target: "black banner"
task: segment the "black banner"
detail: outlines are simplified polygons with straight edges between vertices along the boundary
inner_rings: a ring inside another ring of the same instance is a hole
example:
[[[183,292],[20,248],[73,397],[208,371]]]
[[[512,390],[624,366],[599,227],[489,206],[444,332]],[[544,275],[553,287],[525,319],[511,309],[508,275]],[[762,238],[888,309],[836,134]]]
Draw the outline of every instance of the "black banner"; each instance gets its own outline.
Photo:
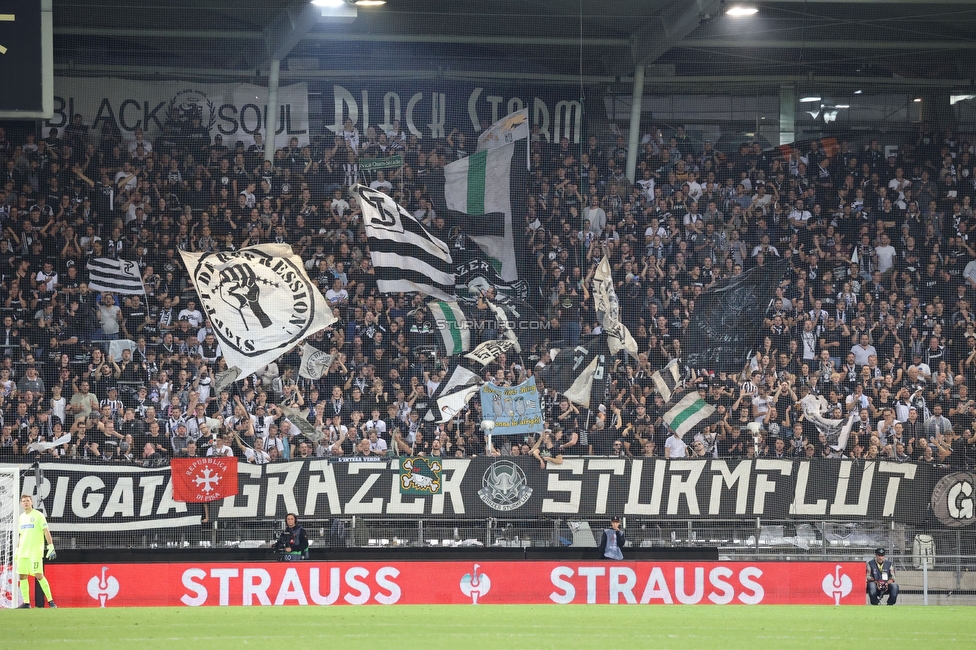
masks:
[[[705,291],[697,305],[689,326],[682,339],[682,348],[685,352],[683,362],[690,367],[717,371],[739,372],[747,361],[751,352],[757,348],[762,317],[775,294],[775,290],[789,268],[789,262],[785,260],[775,260],[731,278]]]
[[[239,466],[239,495],[211,505],[211,514],[223,520],[283,519],[289,511],[314,520],[351,515],[389,519],[448,518],[600,518],[610,515],[656,520],[818,520],[881,521],[920,524],[930,518],[934,487],[946,473],[926,465],[909,463],[822,460],[802,461],[769,459],[743,460],[668,461],[661,459],[636,460],[600,457],[574,458],[542,470],[533,458],[444,459],[441,494],[426,496],[401,495],[398,482],[400,460],[331,462],[326,460]],[[169,468],[152,469],[74,464],[46,464],[40,492],[50,525],[57,531],[121,531],[186,526],[198,523],[200,512],[172,500]],[[957,498],[954,512],[970,515],[961,525],[972,523],[972,512]],[[24,492],[34,492],[34,476],[25,474]]]
[[[341,133],[344,119],[349,118],[364,136],[367,125],[378,125],[381,130],[392,130],[394,122],[399,122],[401,131],[406,135],[413,134],[421,138],[445,138],[456,128],[467,134],[480,133],[482,123],[491,124],[511,113],[528,108],[530,127],[538,126],[543,142],[558,143],[561,137],[567,137],[571,144],[580,145],[583,136],[585,108],[581,101],[578,87],[491,83],[487,85],[441,80],[362,84],[355,82],[335,84],[325,90],[322,102],[322,116],[325,128],[335,133]],[[469,139],[465,144],[469,154],[476,150],[477,142]]]

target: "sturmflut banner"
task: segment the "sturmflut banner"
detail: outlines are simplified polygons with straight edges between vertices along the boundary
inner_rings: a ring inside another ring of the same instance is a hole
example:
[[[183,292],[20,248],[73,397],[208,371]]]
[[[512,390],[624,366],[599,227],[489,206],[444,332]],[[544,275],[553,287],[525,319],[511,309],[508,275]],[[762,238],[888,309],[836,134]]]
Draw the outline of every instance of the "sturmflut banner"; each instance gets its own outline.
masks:
[[[248,146],[254,143],[254,135],[260,132],[267,144],[267,87],[235,83],[204,83],[173,81],[137,81],[112,78],[89,78],[55,77],[54,117],[43,124],[43,136],[48,137],[50,128],[55,127],[63,134],[73,115],[81,114],[85,125],[99,134],[104,124],[119,130],[126,141],[133,141],[135,129],[142,129],[151,143],[163,130],[167,120],[172,119],[181,111],[193,110],[201,115],[201,125],[207,128],[212,139],[221,134],[225,145],[232,149],[238,139]],[[278,92],[279,116],[275,145],[279,148],[287,145],[291,137],[297,137],[300,145],[309,145],[308,104],[307,83],[281,85]]]
[[[583,518],[620,514],[631,519],[826,520],[889,522],[967,527],[976,523],[966,495],[971,494],[973,475],[965,472],[950,473],[921,464],[865,461],[717,460],[677,461],[564,456],[564,464],[541,470],[533,457],[442,459],[440,493],[426,496],[403,495],[400,486],[400,460],[333,462],[324,459],[263,465],[239,464],[237,495],[211,504],[211,516],[226,520],[282,519],[291,511],[308,520],[351,515],[389,519],[425,517],[480,518],[497,516]],[[131,531],[199,525],[199,513],[174,500],[169,467],[150,469],[125,466],[54,463],[42,465],[44,478],[37,495],[54,531]],[[23,493],[34,493],[34,474],[24,466]]]

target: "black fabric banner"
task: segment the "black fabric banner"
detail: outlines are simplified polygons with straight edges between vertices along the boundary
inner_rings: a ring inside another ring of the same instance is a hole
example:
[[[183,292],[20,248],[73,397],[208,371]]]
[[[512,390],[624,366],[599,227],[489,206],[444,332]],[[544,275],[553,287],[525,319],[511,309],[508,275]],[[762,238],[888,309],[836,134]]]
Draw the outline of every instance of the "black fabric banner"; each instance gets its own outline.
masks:
[[[596,457],[567,458],[562,465],[541,470],[534,458],[443,459],[443,493],[424,497],[402,495],[398,486],[400,459],[288,462],[260,466],[240,463],[238,496],[211,504],[211,515],[226,521],[282,520],[289,511],[308,519],[327,519],[341,515],[412,520],[419,518],[599,518],[615,514],[637,520],[725,520],[864,521],[938,525],[930,504],[945,496],[934,489],[947,472],[925,465],[909,463],[820,460],[800,461],[771,459],[680,461]],[[45,464],[40,493],[52,529],[62,532],[146,530],[194,525],[199,523],[199,507],[173,501],[169,468],[145,469],[132,467],[71,464]],[[951,512],[971,515],[956,526],[973,524],[972,513],[956,500],[948,505]],[[23,492],[33,493],[35,477],[25,472]]]
[[[684,363],[692,368],[731,372],[741,371],[751,352],[758,347],[762,317],[775,294],[775,290],[789,268],[789,262],[785,260],[776,260],[759,267],[754,268],[719,284],[703,293],[681,342]]]

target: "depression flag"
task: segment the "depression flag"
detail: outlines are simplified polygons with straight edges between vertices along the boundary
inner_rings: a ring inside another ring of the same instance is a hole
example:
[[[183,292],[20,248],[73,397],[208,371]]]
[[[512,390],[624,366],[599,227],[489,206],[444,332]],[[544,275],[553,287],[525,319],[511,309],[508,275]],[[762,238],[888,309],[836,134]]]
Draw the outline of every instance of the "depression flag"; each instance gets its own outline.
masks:
[[[445,202],[448,209],[468,215],[481,217],[475,220],[465,220],[464,228],[485,254],[500,266],[498,273],[504,282],[518,281],[518,272],[514,246],[513,213],[511,197],[511,165],[515,145],[511,143],[479,152],[445,166]]]
[[[724,281],[705,291],[697,304],[689,326],[682,339],[681,346],[684,351],[684,363],[692,368],[731,372],[740,372],[750,354],[757,346],[762,318],[780,283],[790,266],[788,260],[778,260],[761,267],[757,267]]]
[[[451,300],[454,294],[455,272],[449,246],[431,233],[407,211],[388,196],[362,185],[355,185],[351,190],[359,199],[372,262],[376,275],[377,286],[382,293],[417,292],[427,294],[440,300]]]
[[[236,458],[216,457],[204,458],[173,458],[170,462],[174,501],[194,503],[201,503],[214,501],[238,494],[238,462]]]
[[[299,370],[299,375],[304,378],[314,380],[320,379],[324,375],[325,375],[332,364],[334,359],[332,355],[305,342],[303,349]]]
[[[333,323],[336,319],[315,284],[308,278],[301,260],[287,244],[263,244],[234,251],[204,254],[180,251],[206,314],[210,320],[230,370],[238,370],[237,376],[245,376],[259,370],[285,353],[301,340]]]

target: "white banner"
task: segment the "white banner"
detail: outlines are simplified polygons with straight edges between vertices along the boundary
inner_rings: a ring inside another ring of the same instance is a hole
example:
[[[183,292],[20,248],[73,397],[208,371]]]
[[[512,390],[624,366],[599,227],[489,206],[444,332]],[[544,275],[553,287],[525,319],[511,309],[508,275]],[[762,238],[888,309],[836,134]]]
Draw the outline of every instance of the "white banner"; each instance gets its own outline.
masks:
[[[248,146],[254,143],[254,133],[261,133],[266,143],[267,87],[236,83],[208,84],[178,81],[135,81],[112,78],[89,78],[55,77],[54,119],[44,123],[43,134],[46,138],[51,127],[57,127],[62,135],[73,115],[80,113],[91,134],[99,134],[105,123],[117,127],[128,142],[134,140],[134,129],[143,128],[146,139],[152,142],[161,132],[169,116],[175,116],[179,109],[198,108],[202,116],[202,125],[209,128],[211,139],[222,134],[224,144],[233,150],[238,139]],[[301,146],[309,143],[307,83],[297,83],[278,88],[279,120],[275,144],[277,148],[285,147],[291,137],[296,137]]]

